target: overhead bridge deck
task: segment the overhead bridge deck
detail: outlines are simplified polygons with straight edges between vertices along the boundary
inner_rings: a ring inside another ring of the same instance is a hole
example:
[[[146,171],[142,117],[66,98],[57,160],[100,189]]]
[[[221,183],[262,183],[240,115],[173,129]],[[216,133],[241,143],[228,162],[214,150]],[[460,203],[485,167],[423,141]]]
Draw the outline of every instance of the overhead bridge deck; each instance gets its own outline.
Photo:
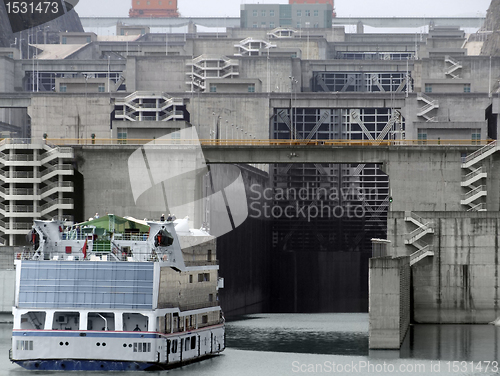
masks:
[[[72,146],[84,148],[109,149],[117,148],[134,150],[144,145],[162,147],[174,147],[180,151],[188,151],[195,148],[201,144],[204,156],[208,163],[251,163],[255,164],[278,163],[369,163],[384,164],[390,160],[394,161],[400,153],[407,153],[428,154],[430,158],[439,159],[441,154],[451,152],[465,155],[472,153],[487,144],[487,140],[480,141],[462,140],[395,140],[391,141],[383,140],[240,140],[125,140],[100,139],[47,139],[48,144]]]

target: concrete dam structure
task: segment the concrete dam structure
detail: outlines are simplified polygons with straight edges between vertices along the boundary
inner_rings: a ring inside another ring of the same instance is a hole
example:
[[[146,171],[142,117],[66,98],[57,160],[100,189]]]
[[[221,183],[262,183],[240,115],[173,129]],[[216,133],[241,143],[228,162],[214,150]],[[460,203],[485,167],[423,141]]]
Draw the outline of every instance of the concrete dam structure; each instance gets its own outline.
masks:
[[[204,154],[209,162],[268,163],[295,149],[294,163],[327,160],[331,162],[376,162],[388,174],[392,200],[387,222],[387,256],[408,259],[402,264],[398,260],[396,268],[412,268],[412,291],[403,297],[407,303],[411,294],[414,309],[411,315],[414,321],[420,323],[486,323],[495,319],[498,312],[497,300],[498,280],[495,276],[498,268],[498,209],[499,201],[496,169],[498,156],[495,147],[487,146],[477,153],[479,146],[372,146],[360,147],[290,146],[274,147],[274,153],[265,154],[266,147],[244,145],[220,147],[204,147]],[[346,311],[360,309],[367,303],[363,296],[367,282],[368,253],[356,253],[357,257],[367,258],[351,260],[354,254],[324,252],[279,254],[272,252],[269,220],[250,217],[243,226],[218,239],[224,257],[221,256],[221,274],[228,273],[228,285],[232,291],[227,296],[236,297],[228,310],[239,314],[248,311],[248,306],[300,310],[308,302],[314,307],[327,307]],[[139,217],[154,217],[160,214],[143,206],[136,206],[130,197],[122,196],[113,198],[96,194],[97,190],[112,191],[114,187],[128,185],[125,162],[136,146],[122,147],[118,154],[115,146],[90,146],[76,147],[77,170],[83,175],[84,192],[95,197],[83,209],[84,213],[104,212],[121,204],[121,210],[130,212]],[[256,186],[263,191],[270,186],[267,174],[251,168],[243,170],[249,206],[256,196],[265,197],[251,192]],[[315,295],[310,288],[331,274],[335,277],[328,283],[335,287],[328,293]],[[108,179],[97,182],[99,171],[91,167],[104,162],[114,166]],[[370,283],[372,291],[371,298],[377,297],[376,288],[387,284],[376,279]],[[301,270],[310,270],[313,266],[318,271],[316,277],[306,276]],[[472,179],[479,188],[469,188],[471,193],[462,193]],[[410,291],[410,277],[405,276],[403,288]],[[239,245],[248,234],[252,234],[250,248],[247,243]],[[479,205],[489,211],[466,211]],[[240,273],[242,263],[248,266],[245,277]],[[388,309],[387,301],[383,300],[379,303]],[[256,288],[239,290],[250,285]],[[381,268],[374,263],[372,270]],[[472,163],[472,177],[468,167]],[[405,315],[410,315],[409,305]],[[369,304],[378,304],[372,299]],[[385,299],[385,293],[378,297]]]

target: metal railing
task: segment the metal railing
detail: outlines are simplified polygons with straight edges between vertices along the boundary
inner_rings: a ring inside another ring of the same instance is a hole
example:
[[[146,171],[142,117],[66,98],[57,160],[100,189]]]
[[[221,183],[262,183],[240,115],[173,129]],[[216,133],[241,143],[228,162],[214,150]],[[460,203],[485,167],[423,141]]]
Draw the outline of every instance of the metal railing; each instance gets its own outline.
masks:
[[[469,162],[474,159],[484,154],[490,150],[497,147],[497,141],[495,140],[491,142],[489,142],[482,148],[470,154],[465,157],[465,163]]]
[[[59,145],[120,145],[125,142],[130,145],[142,145],[150,143],[160,145],[190,145],[215,146],[278,146],[297,145],[320,146],[337,146],[341,147],[348,146],[422,146],[422,140],[352,140],[340,139],[336,140],[304,139],[203,139],[110,139],[71,139],[52,139],[49,141]],[[425,146],[471,146],[486,145],[492,142],[490,140],[445,140],[441,139],[433,140],[429,139],[425,141]]]
[[[423,248],[415,252],[410,255],[410,265],[413,265],[418,259],[422,257],[426,254],[428,253],[431,254],[432,252],[432,246],[430,245],[428,245]]]
[[[73,182],[71,182],[67,181],[69,182],[64,182],[52,183],[51,181],[50,185],[47,181],[47,186],[43,188],[40,190],[40,194],[42,194],[52,189],[63,188],[73,188],[74,186]]]
[[[486,209],[486,204],[484,203],[480,203],[476,205],[475,205],[467,210],[468,212],[475,211],[485,211]]]
[[[486,192],[486,185],[481,185],[468,192],[462,196],[462,199],[465,200],[477,194],[482,192]]]
[[[469,180],[482,173],[482,167],[479,167],[479,168],[471,172],[464,177],[463,181],[465,182]]]
[[[434,223],[433,222],[429,222],[424,224],[422,222],[422,227],[419,227],[410,233],[405,235],[405,240],[409,240],[408,241],[412,239],[421,233],[426,232],[426,231],[429,233],[433,233],[434,229],[430,226]]]

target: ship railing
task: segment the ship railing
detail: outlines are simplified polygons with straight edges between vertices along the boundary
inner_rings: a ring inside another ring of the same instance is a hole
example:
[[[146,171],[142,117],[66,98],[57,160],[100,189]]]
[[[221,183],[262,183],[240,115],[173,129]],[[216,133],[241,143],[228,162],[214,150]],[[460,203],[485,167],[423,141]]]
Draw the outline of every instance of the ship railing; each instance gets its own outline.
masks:
[[[219,265],[219,261],[218,260],[210,261],[203,260],[199,261],[185,261],[185,265],[188,267],[203,266],[212,266]]]
[[[117,241],[125,240],[126,241],[146,241],[149,235],[148,233],[130,234],[123,234],[115,233],[114,236],[114,240]]]
[[[159,308],[163,309],[166,308],[178,308],[182,311],[186,311],[200,309],[215,307],[219,306],[218,301],[215,301],[211,302],[202,302],[186,304],[170,303],[163,303],[159,304]]]

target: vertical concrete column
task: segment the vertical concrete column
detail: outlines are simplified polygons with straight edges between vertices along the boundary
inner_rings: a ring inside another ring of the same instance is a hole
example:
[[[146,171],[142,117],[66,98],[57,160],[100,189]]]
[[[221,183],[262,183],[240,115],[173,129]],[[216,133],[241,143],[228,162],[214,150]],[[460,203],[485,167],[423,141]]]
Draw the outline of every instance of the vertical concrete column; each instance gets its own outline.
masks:
[[[37,180],[34,180],[33,185],[33,212],[36,213],[38,212],[38,208],[39,204],[38,200],[36,198],[37,195],[40,194],[39,189],[40,184],[35,181]],[[34,162],[39,161],[41,161],[39,154],[39,150],[35,149],[33,151],[33,160]],[[37,172],[38,168],[34,163],[33,172],[35,179],[37,176]]]
[[[399,349],[408,329],[410,320],[410,271],[409,256],[395,258],[387,257],[370,259],[369,266],[369,345],[370,349]]]

